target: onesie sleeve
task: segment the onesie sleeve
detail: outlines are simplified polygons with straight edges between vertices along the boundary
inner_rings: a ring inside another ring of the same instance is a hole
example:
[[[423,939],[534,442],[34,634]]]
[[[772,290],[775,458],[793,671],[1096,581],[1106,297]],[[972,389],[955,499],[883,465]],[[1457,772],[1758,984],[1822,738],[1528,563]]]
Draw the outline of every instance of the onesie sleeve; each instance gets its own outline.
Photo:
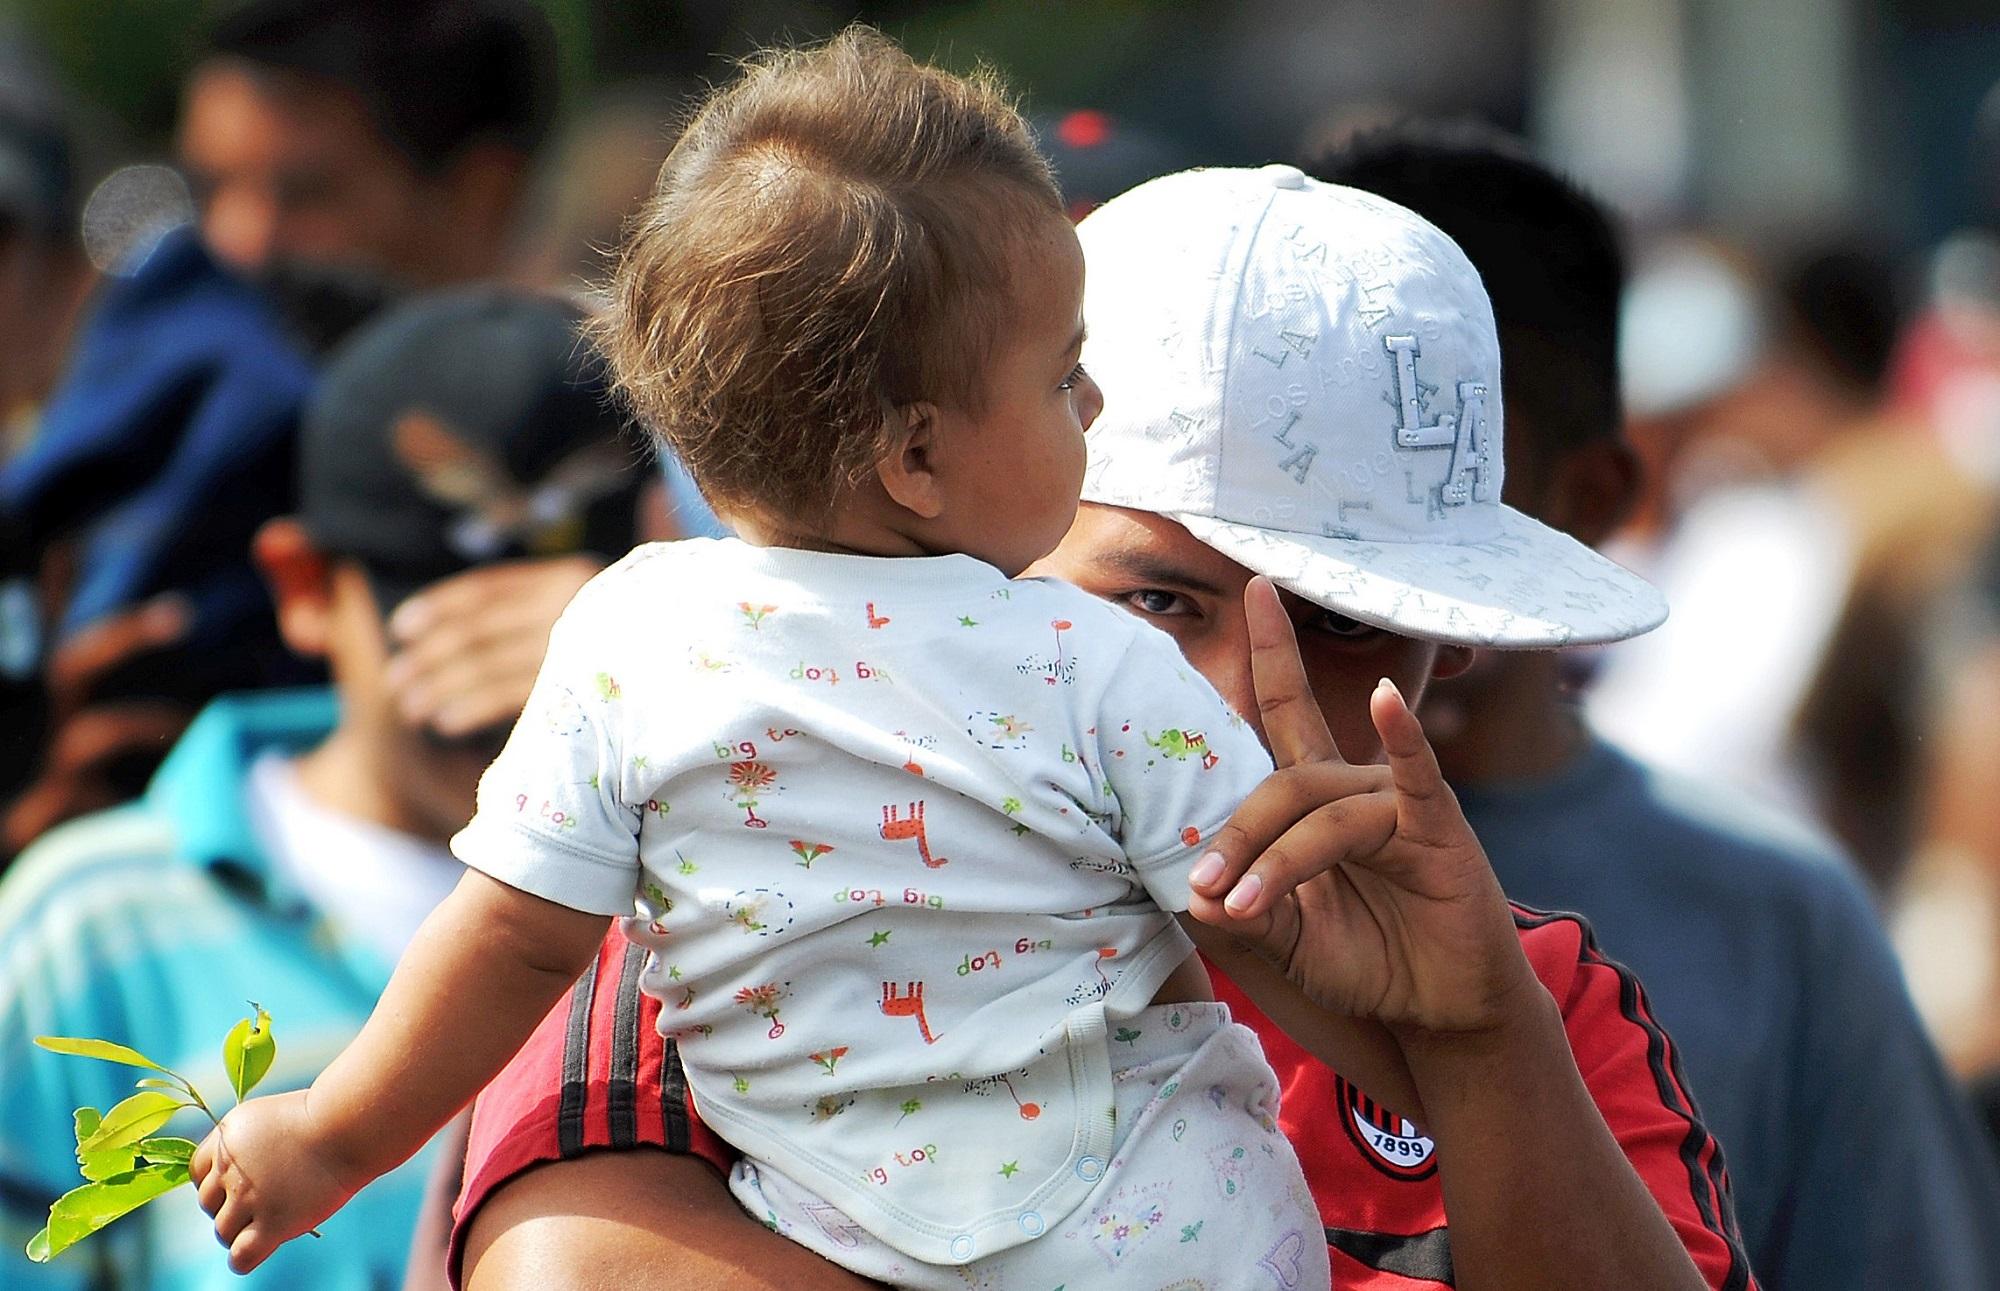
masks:
[[[620,757],[617,747],[619,688],[601,657],[607,636],[590,628],[588,586],[557,623],[532,693],[503,750],[481,778],[473,820],[451,840],[451,851],[465,864],[511,886],[577,910],[606,915],[631,915],[639,876],[638,845],[639,815],[620,801]]]
[[[1106,789],[1117,803],[1117,836],[1141,884],[1162,908],[1180,912],[1188,907],[1187,874],[1197,856],[1253,789],[1273,771],[1271,760],[1249,725],[1234,713],[1186,660],[1169,635],[1140,623],[1107,688],[1098,715],[1098,747]]]

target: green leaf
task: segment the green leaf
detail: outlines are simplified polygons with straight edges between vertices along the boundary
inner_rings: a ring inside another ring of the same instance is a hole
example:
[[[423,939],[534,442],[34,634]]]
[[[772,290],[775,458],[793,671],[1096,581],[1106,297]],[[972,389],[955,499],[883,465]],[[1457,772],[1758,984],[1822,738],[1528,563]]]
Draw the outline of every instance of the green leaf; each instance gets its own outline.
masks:
[[[162,1072],[179,1080],[178,1074],[128,1047],[99,1039],[66,1037],[40,1036],[35,1038],[35,1043],[43,1049],[60,1054],[92,1058]]]
[[[188,1164],[197,1146],[194,1141],[169,1135],[144,1138],[134,1145],[134,1151],[150,1164],[173,1163]]]
[[[255,1019],[241,1019],[227,1035],[224,1045],[224,1065],[238,1100],[245,1098],[269,1070],[275,1055],[275,1042],[270,1030],[270,1016],[264,1008],[252,1001],[251,1006],[255,1011]]]
[[[141,1091],[124,1100],[105,1114],[97,1130],[77,1146],[79,1158],[108,1149],[128,1146],[158,1130],[181,1108],[192,1105],[185,1100],[161,1091]]]
[[[84,1185],[60,1197],[51,1208],[49,1224],[28,1243],[27,1256],[36,1263],[45,1263],[76,1242],[189,1180],[189,1171],[184,1164],[170,1163],[149,1166]]]
[[[99,1181],[136,1169],[135,1151],[128,1147],[85,1152],[82,1146],[96,1134],[101,1124],[101,1116],[95,1108],[85,1107],[76,1109],[73,1115],[75,1138],[78,1145],[77,1157],[82,1176],[89,1181]]]

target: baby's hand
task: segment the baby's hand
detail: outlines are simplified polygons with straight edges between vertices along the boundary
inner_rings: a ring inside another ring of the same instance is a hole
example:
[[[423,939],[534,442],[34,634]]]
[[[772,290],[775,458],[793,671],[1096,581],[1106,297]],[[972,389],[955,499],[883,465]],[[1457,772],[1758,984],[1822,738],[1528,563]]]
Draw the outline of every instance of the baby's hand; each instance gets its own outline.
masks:
[[[189,1166],[202,1208],[214,1218],[218,1240],[229,1249],[231,1270],[244,1275],[257,1267],[285,1241],[313,1228],[347,1201],[368,1179],[366,1171],[340,1159],[313,1121],[304,1090],[248,1100],[230,1112],[196,1149]]]

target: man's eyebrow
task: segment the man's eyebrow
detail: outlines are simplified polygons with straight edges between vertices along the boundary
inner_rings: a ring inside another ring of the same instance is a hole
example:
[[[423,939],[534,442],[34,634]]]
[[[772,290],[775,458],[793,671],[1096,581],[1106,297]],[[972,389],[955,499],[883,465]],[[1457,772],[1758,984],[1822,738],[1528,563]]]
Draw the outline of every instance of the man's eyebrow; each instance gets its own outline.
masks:
[[[1165,588],[1185,591],[1217,597],[1223,595],[1223,589],[1218,585],[1189,573],[1178,565],[1140,551],[1115,550],[1098,554],[1094,563],[1131,580]]]
[[[1062,352],[1067,354],[1080,351],[1087,337],[1087,327],[1080,326]]]

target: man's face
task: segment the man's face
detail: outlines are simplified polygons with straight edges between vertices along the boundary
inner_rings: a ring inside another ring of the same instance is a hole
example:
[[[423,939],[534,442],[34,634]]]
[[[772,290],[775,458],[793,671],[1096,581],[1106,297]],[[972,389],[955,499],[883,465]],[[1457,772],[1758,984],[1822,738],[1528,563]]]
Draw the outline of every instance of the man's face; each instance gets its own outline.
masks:
[[[1060,547],[1029,572],[1055,576],[1122,606],[1173,636],[1190,662],[1213,684],[1227,703],[1262,731],[1250,668],[1248,628],[1242,596],[1252,573],[1193,538],[1179,523],[1155,514],[1085,503]],[[1280,593],[1297,633],[1300,653],[1317,702],[1344,757],[1354,762],[1374,761],[1380,750],[1368,713],[1368,698],[1381,677],[1390,677],[1414,705],[1436,669],[1462,667],[1467,652],[1452,649],[1444,659],[1439,646],[1358,623],[1286,593]]]
[[[382,608],[366,575],[351,561],[335,561],[330,569],[325,652],[343,708],[342,726],[352,737],[378,743],[381,754],[375,763],[395,769],[393,783],[379,787],[393,800],[406,830],[442,839],[456,831],[472,813],[478,779],[499,748],[498,738],[444,744],[402,716],[385,676],[390,654]]]
[[[382,134],[354,95],[326,82],[253,70],[224,60],[199,67],[187,91],[179,138],[181,161],[196,191],[204,240],[219,260],[253,277],[285,262],[348,266],[422,280],[429,183]]]

